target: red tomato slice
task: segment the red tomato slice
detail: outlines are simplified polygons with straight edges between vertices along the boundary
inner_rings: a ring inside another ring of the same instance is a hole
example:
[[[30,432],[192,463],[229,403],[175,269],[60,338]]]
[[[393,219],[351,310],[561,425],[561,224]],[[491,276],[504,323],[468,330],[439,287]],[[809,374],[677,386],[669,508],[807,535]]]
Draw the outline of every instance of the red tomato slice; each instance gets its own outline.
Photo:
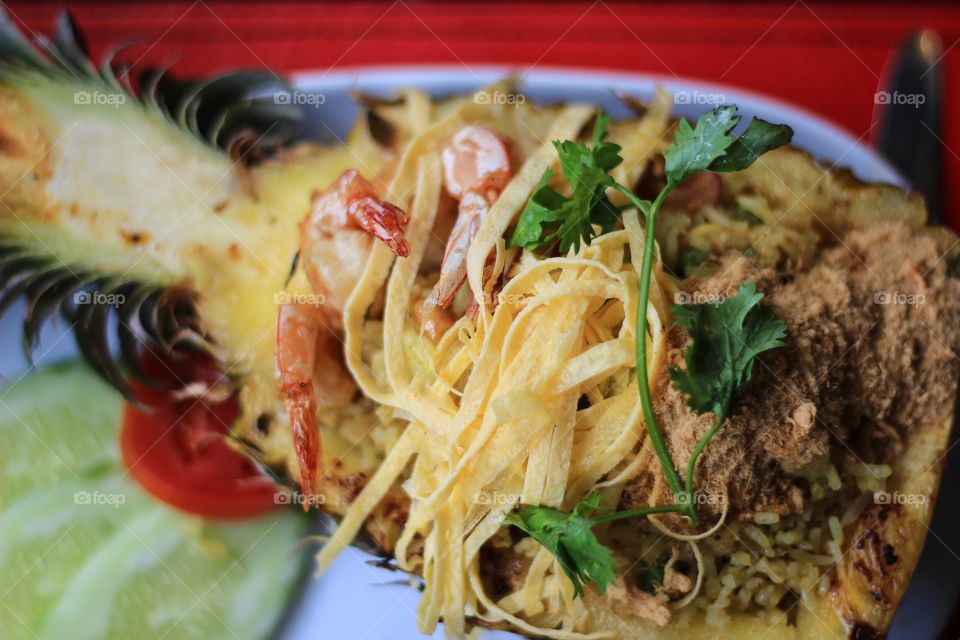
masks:
[[[160,500],[182,511],[210,518],[235,520],[256,517],[277,508],[275,484],[248,459],[227,443],[226,436],[239,411],[235,397],[223,403],[212,404],[193,398],[175,401],[150,388],[135,386],[136,394],[150,404],[149,409],[140,410],[130,405],[125,407],[120,439],[122,459],[130,474],[148,492]],[[154,377],[172,379],[175,374],[184,379],[213,381],[218,375],[207,357],[192,356],[176,362],[144,361],[144,369]]]

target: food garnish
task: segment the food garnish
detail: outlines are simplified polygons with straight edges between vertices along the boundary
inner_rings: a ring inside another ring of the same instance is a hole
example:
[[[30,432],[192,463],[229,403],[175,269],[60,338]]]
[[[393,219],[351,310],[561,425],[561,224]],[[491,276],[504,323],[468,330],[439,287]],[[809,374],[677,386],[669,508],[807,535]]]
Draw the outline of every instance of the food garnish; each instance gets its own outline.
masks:
[[[273,512],[239,522],[225,522],[185,514],[163,503],[137,485],[141,479],[122,466],[115,433],[123,412],[123,397],[78,361],[43,366],[0,388],[0,447],[4,453],[0,507],[4,552],[0,556],[0,579],[4,585],[0,621],[4,639],[55,640],[61,638],[159,638],[255,640],[276,636],[275,627],[284,620],[285,604],[298,587],[305,551],[292,551],[309,531],[309,520],[291,506],[277,510],[276,501],[285,501],[287,494],[271,490],[281,500],[267,499]],[[243,509],[247,498],[223,491],[219,496],[222,509]],[[167,469],[170,474],[182,472],[182,467]],[[171,487],[182,479],[166,478]]]
[[[645,515],[674,512],[676,505],[666,505],[636,510],[605,513],[600,504],[602,493],[596,490],[575,506],[570,513],[546,506],[527,506],[519,512],[507,514],[505,521],[523,530],[551,551],[556,557],[558,563],[574,585],[575,594],[582,596],[584,586],[592,581],[601,595],[608,586],[616,581],[616,568],[611,551],[600,543],[592,531],[593,525]]]
[[[510,240],[510,244],[532,250],[557,241],[562,254],[572,248],[579,251],[581,242],[588,244],[598,233],[594,226],[600,226],[600,233],[608,232],[618,220],[618,209],[611,202],[605,192],[616,185],[609,172],[622,163],[619,145],[605,140],[610,117],[601,112],[597,117],[590,147],[583,141],[554,141],[563,175],[571,185],[572,193],[570,197],[563,196],[548,184],[554,176],[552,169],[545,170],[536,189],[521,214]]]
[[[782,320],[776,318],[770,306],[758,306],[764,295],[756,292],[755,282],[741,284],[737,296],[715,303],[673,306],[674,320],[690,334],[692,342],[685,352],[686,370],[671,368],[669,372],[672,383],[687,396],[688,406],[698,414],[713,413],[716,418],[715,424],[697,444],[688,463],[685,481],[686,496],[691,496],[693,489],[693,478],[698,458],[714,435],[727,420],[736,401],[743,395],[750,380],[755,360],[760,353],[783,346],[786,327]]]
[[[686,370],[670,369],[670,379],[687,397],[688,406],[698,414],[713,413],[717,421],[696,445],[689,460],[684,483],[673,463],[656,420],[647,372],[646,336],[647,314],[654,251],[656,216],[665,198],[686,179],[700,171],[727,172],[745,169],[762,154],[790,142],[793,132],[787,125],[776,125],[754,118],[739,139],[731,135],[741,118],[735,105],[719,107],[701,116],[693,128],[684,118],[679,121],[674,142],[664,153],[667,183],[653,201],[640,199],[627,187],[596,173],[598,167],[616,167],[620,162],[617,145],[602,142],[608,118],[601,113],[595,126],[592,149],[587,149],[583,143],[555,142],[562,167],[576,194],[589,185],[592,194],[564,200],[561,205],[546,212],[542,204],[559,202],[559,195],[544,184],[550,177],[546,173],[533,197],[541,196],[541,202],[524,210],[518,228],[527,247],[537,247],[559,235],[567,246],[579,247],[579,241],[590,243],[593,222],[608,230],[606,217],[593,213],[601,201],[609,205],[604,192],[607,187],[620,191],[647,219],[636,323],[636,351],[637,379],[646,428],[676,503],[592,516],[586,514],[599,510],[601,494],[594,491],[568,514],[550,507],[526,506],[517,514],[509,514],[505,520],[530,534],[553,553],[580,596],[585,582],[594,581],[600,594],[616,579],[612,553],[598,541],[591,528],[601,522],[672,512],[685,516],[694,526],[700,524],[693,502],[693,478],[699,456],[729,417],[731,409],[749,383],[755,359],[761,353],[782,346],[786,328],[769,307],[758,306],[763,297],[752,282],[744,283],[735,297],[721,301],[671,307],[676,321],[693,339],[686,352]],[[582,231],[575,239],[559,232],[532,237],[533,220],[561,221],[560,229]],[[581,174],[567,169],[588,165],[589,182],[579,184],[573,179]]]

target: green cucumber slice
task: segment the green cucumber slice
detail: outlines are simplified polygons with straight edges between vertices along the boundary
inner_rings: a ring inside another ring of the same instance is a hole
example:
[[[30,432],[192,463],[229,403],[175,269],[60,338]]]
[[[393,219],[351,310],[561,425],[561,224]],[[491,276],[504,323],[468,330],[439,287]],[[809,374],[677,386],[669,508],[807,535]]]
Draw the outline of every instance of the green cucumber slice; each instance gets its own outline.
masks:
[[[186,516],[157,502],[137,487],[120,466],[116,441],[123,399],[79,364],[59,364],[31,374],[0,391],[0,625],[5,639],[78,640],[145,638],[242,640],[267,637],[275,627],[303,567],[303,555],[294,552],[297,542],[307,534],[308,520],[294,508],[240,523],[219,523]]]

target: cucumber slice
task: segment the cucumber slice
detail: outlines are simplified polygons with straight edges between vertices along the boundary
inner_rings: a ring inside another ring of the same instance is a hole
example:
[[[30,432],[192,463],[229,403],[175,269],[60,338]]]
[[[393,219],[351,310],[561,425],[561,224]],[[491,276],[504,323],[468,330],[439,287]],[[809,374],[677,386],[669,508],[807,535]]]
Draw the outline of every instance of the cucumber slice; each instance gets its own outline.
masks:
[[[0,393],[0,509],[5,508],[15,497],[25,495],[35,490],[54,486],[65,480],[103,473],[108,468],[119,469],[119,453],[116,443],[123,402],[117,393],[79,364],[59,363],[12,381]]]
[[[34,373],[0,391],[0,604],[0,625],[4,638],[99,640],[116,638],[229,639],[265,638],[274,630],[303,565],[303,556],[292,551],[307,531],[307,519],[294,508],[242,523],[217,523],[186,516],[153,500],[133,483],[119,464],[116,441],[122,403],[121,397],[79,364],[62,364]]]

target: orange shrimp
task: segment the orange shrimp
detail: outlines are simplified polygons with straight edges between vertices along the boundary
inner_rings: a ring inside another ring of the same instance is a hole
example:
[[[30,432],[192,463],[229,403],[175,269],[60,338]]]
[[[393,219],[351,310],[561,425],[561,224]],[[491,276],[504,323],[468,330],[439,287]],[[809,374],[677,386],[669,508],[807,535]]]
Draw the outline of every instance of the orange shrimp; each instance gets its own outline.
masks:
[[[511,177],[511,165],[507,147],[498,135],[486,128],[472,125],[458,131],[444,150],[442,156],[445,188],[450,195],[459,201],[457,218],[447,242],[438,282],[426,299],[424,304],[428,309],[432,307],[447,308],[465,281],[467,273],[466,258],[470,243],[479,229],[490,208]]]
[[[342,361],[339,337],[335,331],[341,326],[343,304],[359,277],[372,245],[372,236],[385,243],[398,256],[410,255],[403,228],[409,219],[400,208],[380,200],[374,187],[355,170],[348,170],[324,191],[313,195],[311,210],[300,225],[300,260],[314,293],[313,297],[279,305],[276,334],[276,362],[279,385],[289,418],[299,469],[301,489],[307,497],[315,495],[317,475],[322,466],[322,444],[317,423],[318,411],[344,405],[351,400],[357,389]]]

